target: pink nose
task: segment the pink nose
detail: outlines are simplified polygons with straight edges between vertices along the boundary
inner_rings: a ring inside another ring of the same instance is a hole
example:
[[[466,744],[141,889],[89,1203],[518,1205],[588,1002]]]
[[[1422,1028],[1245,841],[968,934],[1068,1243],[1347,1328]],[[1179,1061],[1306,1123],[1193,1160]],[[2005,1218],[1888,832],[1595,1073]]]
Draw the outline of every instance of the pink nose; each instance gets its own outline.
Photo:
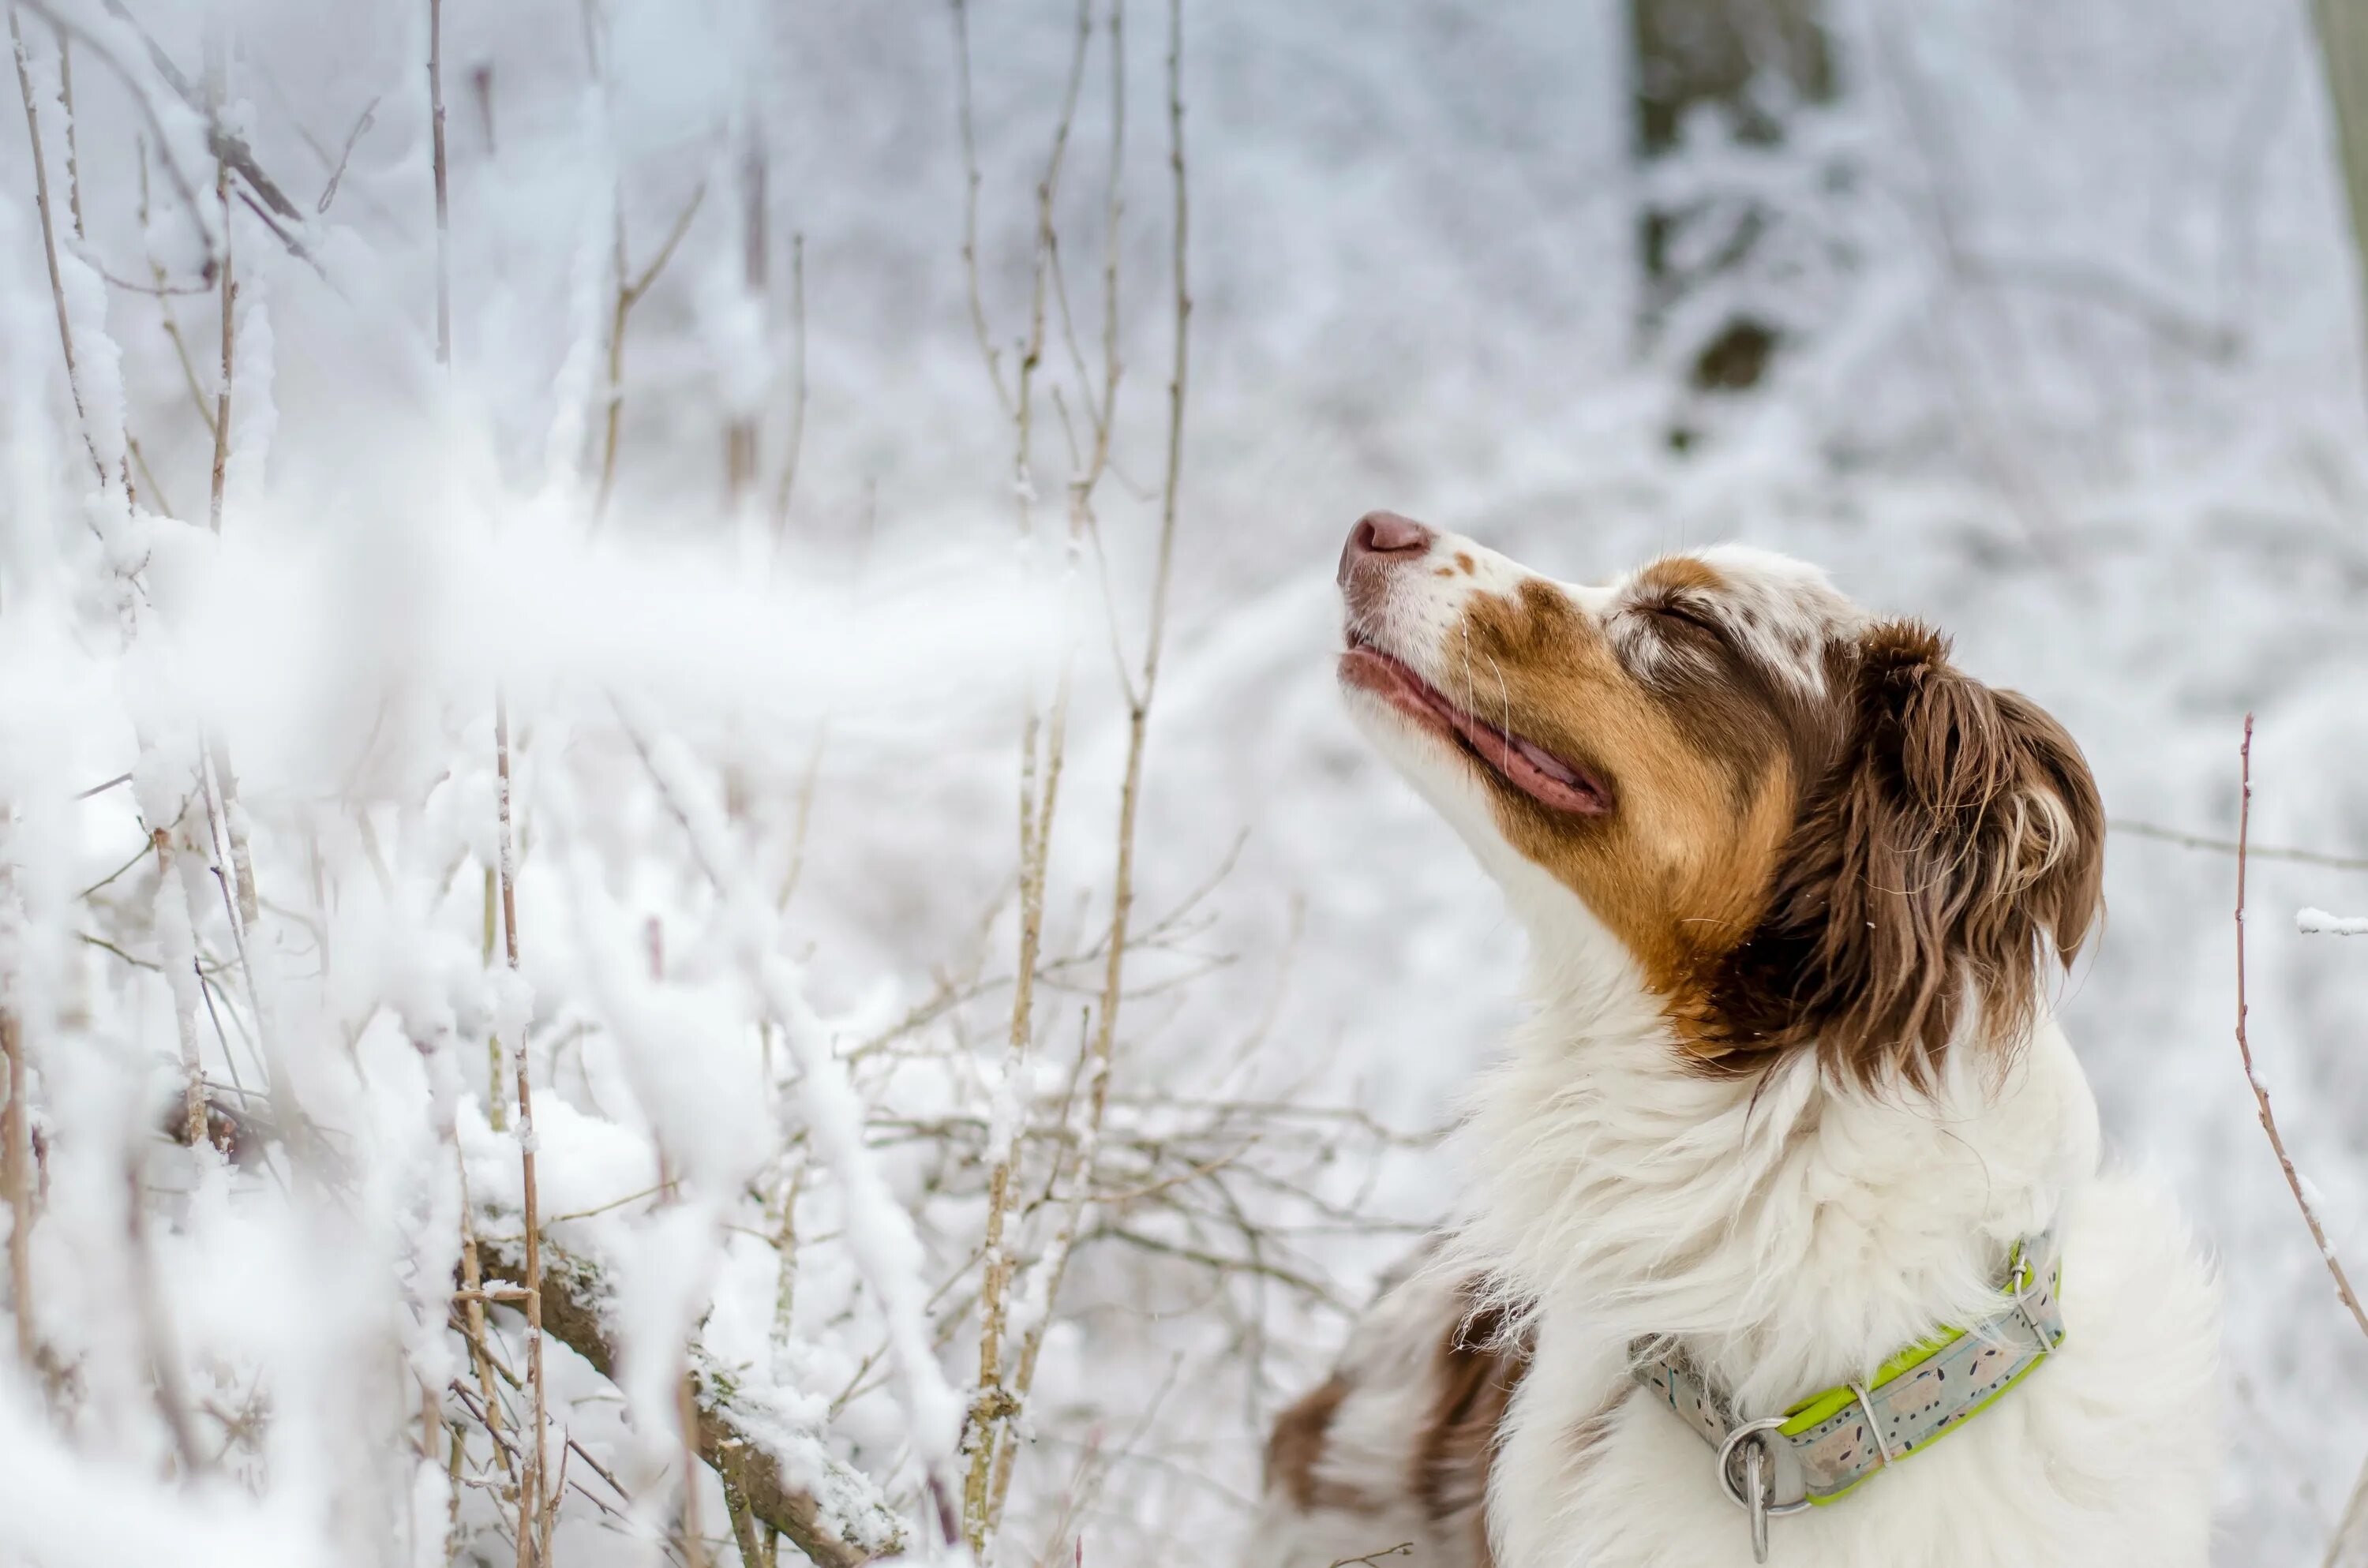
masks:
[[[1432,529],[1408,517],[1389,511],[1374,511],[1364,516],[1351,529],[1339,562],[1338,580],[1345,584],[1360,560],[1377,556],[1384,565],[1393,561],[1416,559],[1428,551],[1435,536]]]

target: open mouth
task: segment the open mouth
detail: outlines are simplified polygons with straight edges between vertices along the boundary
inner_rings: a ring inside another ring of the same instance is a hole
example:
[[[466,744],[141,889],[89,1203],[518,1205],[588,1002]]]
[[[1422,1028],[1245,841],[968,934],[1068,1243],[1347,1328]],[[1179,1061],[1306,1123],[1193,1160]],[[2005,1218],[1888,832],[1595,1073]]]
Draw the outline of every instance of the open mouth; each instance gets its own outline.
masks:
[[[1610,790],[1586,770],[1458,707],[1403,662],[1353,635],[1338,666],[1342,681],[1373,693],[1424,726],[1433,730],[1520,792],[1556,811],[1596,816],[1611,809]]]

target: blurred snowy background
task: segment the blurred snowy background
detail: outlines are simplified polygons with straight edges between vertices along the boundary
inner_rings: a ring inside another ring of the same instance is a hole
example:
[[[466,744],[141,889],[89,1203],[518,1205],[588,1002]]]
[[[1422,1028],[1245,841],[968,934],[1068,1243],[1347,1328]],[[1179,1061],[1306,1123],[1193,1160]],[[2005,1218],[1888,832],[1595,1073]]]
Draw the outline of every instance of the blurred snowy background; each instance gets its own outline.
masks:
[[[1178,201],[1165,0],[804,5],[784,0],[445,0],[437,28],[450,224],[439,246],[428,0],[27,0],[10,10],[28,115],[0,136],[0,1019],[17,1087],[5,1137],[11,1335],[0,1378],[0,1562],[310,1563],[851,1562],[954,1525],[1003,1563],[1201,1564],[1226,1559],[1257,1491],[1257,1438],[1459,1179],[1435,1139],[1509,1017],[1519,938],[1452,837],[1354,739],[1332,695],[1333,558],[1357,515],[1384,506],[1470,533],[1565,578],[1729,538],[1816,559],[1864,602],[1940,620],[1974,671],[2033,694],[2082,740],[2114,817],[2108,929],[2064,997],[2118,1157],[2166,1174],[2226,1267],[2228,1422],[2221,1562],[2318,1562],[2368,1450],[2368,1362],[2263,1143],[2231,1042],[2237,735],[2256,710],[2254,843],[2309,853],[2254,862],[2250,1033],[2339,1245],[2368,1258],[2368,953],[2294,928],[2297,907],[2368,910],[2368,433],[2359,280],[2319,28],[2299,0],[1605,0],[1376,6],[1181,0],[1189,361],[1176,426]]]

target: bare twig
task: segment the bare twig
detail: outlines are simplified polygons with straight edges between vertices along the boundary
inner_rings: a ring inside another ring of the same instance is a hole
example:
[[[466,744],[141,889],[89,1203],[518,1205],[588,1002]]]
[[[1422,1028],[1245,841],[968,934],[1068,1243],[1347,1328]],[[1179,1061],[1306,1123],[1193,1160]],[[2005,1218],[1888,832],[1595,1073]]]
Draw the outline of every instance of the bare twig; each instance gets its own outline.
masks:
[[[703,201],[705,187],[703,182],[691,195],[652,261],[636,276],[629,272],[621,188],[618,192],[614,219],[612,263],[616,279],[608,348],[603,446],[593,517],[595,527],[605,515],[612,494],[620,446],[624,351],[629,315],[656,281],[682,241]]]
[[[200,215],[198,190],[173,155],[165,124],[142,81],[108,41],[59,13],[47,0],[11,0],[12,28],[15,10],[25,9],[48,20],[62,38],[71,38],[89,49],[124,83],[158,145],[158,153],[208,258],[206,272],[211,276],[214,239]],[[200,108],[194,88],[175,70],[168,79],[193,111]],[[161,74],[171,67],[153,40],[140,34]],[[111,14],[138,29],[119,0],[105,0]]]
[[[1412,1555],[1414,1543],[1408,1541],[1359,1556],[1336,1559],[1327,1568],[1368,1568],[1385,1557]]]
[[[427,67],[431,125],[432,167],[437,234],[436,256],[436,319],[438,364],[450,367],[451,356],[449,178],[446,113],[442,89],[441,53],[441,0],[428,0],[429,50]],[[521,1540],[521,1554],[527,1549]]]
[[[2111,831],[2175,845],[2182,847],[2235,855],[2241,846],[2235,841],[2189,834],[2137,821],[2115,818],[2107,824]],[[2348,857],[2310,849],[2252,845],[2248,851],[2252,860],[2274,859],[2339,869],[2368,871],[2368,858]]]
[[[29,1374],[38,1364],[38,1345],[33,1307],[30,1243],[34,1216],[30,1186],[30,1152],[27,1098],[28,1087],[20,1028],[14,1011],[0,1008],[0,1054],[5,1054],[6,1102],[0,1109],[0,1187],[4,1187],[11,1221],[7,1261],[17,1359],[20,1369]]]
[[[2236,908],[2237,1009],[2236,1037],[2246,1075],[2257,1103],[2260,1120],[2289,1187],[2335,1284],[2339,1295],[2364,1335],[2368,1335],[2368,1319],[2308,1195],[2308,1187],[2288,1153],[2272,1112],[2268,1087],[2256,1069],[2248,1037],[2245,949],[2245,890],[2251,790],[2249,765],[2254,717],[2248,713],[2245,720],[2243,743],[2240,749],[2242,790],[2237,852]]]
[[[791,306],[793,339],[792,379],[792,406],[780,478],[775,494],[773,508],[774,540],[776,553],[787,529],[792,494],[801,458],[807,405],[807,330],[805,310],[804,235],[792,235]]]
[[[253,154],[244,140],[229,131],[218,113],[207,112],[195,85],[176,68],[154,38],[142,29],[121,0],[102,0],[109,15],[133,28],[141,39],[157,75],[191,108],[206,113],[210,146],[219,159],[228,163],[277,215],[291,222],[302,222],[299,210],[256,164]]]
[[[193,404],[211,436],[218,429],[214,410],[206,396],[192,357],[171,304],[163,263],[151,249],[149,255],[150,272],[158,301],[161,322],[181,369]],[[143,238],[148,234],[151,213],[151,195],[147,142],[143,137],[138,142],[139,192],[138,216]]]
[[[1058,801],[1069,708],[1070,673],[1064,661],[1049,716],[1040,713],[1031,691],[1023,718],[1019,817],[1019,953],[1001,1079],[1004,1108],[992,1134],[980,1308],[979,1377],[966,1427],[970,1452],[963,1494],[964,1529],[973,1553],[984,1554],[991,1527],[993,1466],[1017,1405],[1005,1387],[1004,1341],[1008,1290],[1016,1269],[1005,1235],[1013,1200],[1013,1160],[1020,1129],[1014,1094],[1033,1043],[1035,981],[1042,942],[1052,826]],[[1016,392],[1006,405],[1014,425],[1013,487],[1022,540],[1032,538],[1034,381],[1045,342],[1047,282],[1055,249],[1054,203],[1079,96],[1091,35],[1091,0],[1078,0],[1072,57],[1044,173],[1038,184],[1030,332],[1018,363]],[[967,79],[967,34],[963,6],[956,0],[956,25],[963,58],[962,130],[967,157],[973,157]],[[966,233],[965,255],[976,292],[975,237]],[[985,365],[1002,397],[1000,370],[990,351]]]
[[[498,1032],[488,1031],[487,1116],[490,1127],[496,1131],[507,1131],[507,1092],[505,1085],[507,1060]],[[497,869],[491,866],[484,868],[483,885],[482,936],[480,956],[481,966],[490,971],[493,963],[499,923],[499,888]]]
[[[1048,1273],[1042,1293],[1047,1308],[1023,1344],[1016,1389],[1024,1401],[1037,1364],[1043,1334],[1095,1185],[1100,1133],[1105,1119],[1134,894],[1134,849],[1150,711],[1157,687],[1171,581],[1178,517],[1189,365],[1189,193],[1183,130],[1181,0],[1169,0],[1166,79],[1172,202],[1173,350],[1161,511],[1148,628],[1138,677],[1126,680],[1128,739],[1121,789],[1103,988],[1086,1056],[1086,1123],[1068,1174],[1072,1187],[1060,1232],[1039,1267]],[[1008,1448],[994,1482],[991,1512],[999,1513],[1011,1478]]]
[[[525,1286],[529,1293],[526,1305],[529,1330],[528,1368],[536,1431],[519,1498],[518,1568],[534,1568],[545,1556],[536,1550],[537,1527],[546,1521],[547,1421],[541,1334],[543,1307],[541,1223],[538,1210],[537,1156],[529,1054],[521,1027],[513,1043],[523,1204]],[[516,901],[510,732],[506,699],[497,691],[495,709],[498,873],[506,960],[510,984],[521,984]]]
[[[330,173],[315,208],[316,215],[324,215],[336,198],[359,139],[374,124],[374,116],[380,98],[374,96],[365,107],[348,134]]]
[[[195,1442],[184,1392],[179,1358],[145,1231],[145,1200],[136,1153],[126,1161],[128,1243],[135,1308],[148,1357],[157,1405],[180,1459],[185,1479],[195,1477],[208,1468]]]
[[[769,233],[768,213],[768,166],[761,118],[751,104],[746,129],[746,140],[741,159],[742,240],[742,284],[750,301],[762,301],[767,291],[769,273]],[[727,506],[736,511],[745,506],[754,507],[758,460],[757,425],[752,413],[741,409],[728,421],[725,436],[725,487]]]
[[[494,1373],[498,1365],[485,1343],[486,1319],[484,1312],[489,1294],[484,1290],[480,1249],[468,1197],[465,1161],[459,1161],[461,1198],[461,1271],[463,1290],[456,1294],[463,1308],[462,1330],[484,1398],[484,1425],[494,1442],[497,1458],[507,1472],[511,1468],[509,1449],[503,1441],[500,1421],[500,1403],[494,1386]]]
[[[82,199],[70,35],[64,28],[53,22],[52,26],[59,50],[60,99],[64,115],[65,162],[69,196],[69,207],[77,241],[87,238]]]
[[[220,256],[220,367],[212,420],[213,448],[210,498],[209,527],[218,536],[222,528],[233,390],[236,287],[230,207],[231,166],[217,153],[216,190],[222,233]],[[207,89],[210,113],[218,120],[227,88],[228,45],[218,38],[211,44]]]
[[[40,118],[30,77],[29,62],[17,9],[12,4],[9,16],[10,37],[28,128],[39,219],[70,394],[85,449],[103,485],[107,481],[106,468],[89,429],[60,265],[58,246]]]
[[[976,338],[999,404],[1008,415],[1014,411],[1012,396],[1005,383],[998,355],[993,345],[984,304],[977,249],[977,216],[982,178],[977,153],[971,80],[967,0],[952,0],[957,61],[958,123],[963,155],[965,191],[962,252],[968,287],[970,315]]]

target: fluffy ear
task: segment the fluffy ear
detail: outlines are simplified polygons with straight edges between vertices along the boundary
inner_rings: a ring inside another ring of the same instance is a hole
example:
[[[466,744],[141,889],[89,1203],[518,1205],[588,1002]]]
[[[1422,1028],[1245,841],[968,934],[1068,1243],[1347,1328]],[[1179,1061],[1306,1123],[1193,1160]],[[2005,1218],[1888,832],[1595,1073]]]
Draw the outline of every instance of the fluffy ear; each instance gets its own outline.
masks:
[[[2013,1046],[2032,1022],[2047,951],[2068,966],[2100,909],[2103,815],[2094,783],[2078,747],[2059,724],[2021,695],[1987,687],[1950,665],[1946,642],[1927,627],[1906,621],[1879,625],[1862,636],[1847,676],[1850,712],[1843,746],[1827,777],[1812,788],[1780,865],[1770,900],[1752,935],[1723,961],[1711,996],[1723,1048],[1736,1066],[1759,1051],[1813,1043],[1830,1065],[1861,1081],[1925,1080],[1954,1039]]]

